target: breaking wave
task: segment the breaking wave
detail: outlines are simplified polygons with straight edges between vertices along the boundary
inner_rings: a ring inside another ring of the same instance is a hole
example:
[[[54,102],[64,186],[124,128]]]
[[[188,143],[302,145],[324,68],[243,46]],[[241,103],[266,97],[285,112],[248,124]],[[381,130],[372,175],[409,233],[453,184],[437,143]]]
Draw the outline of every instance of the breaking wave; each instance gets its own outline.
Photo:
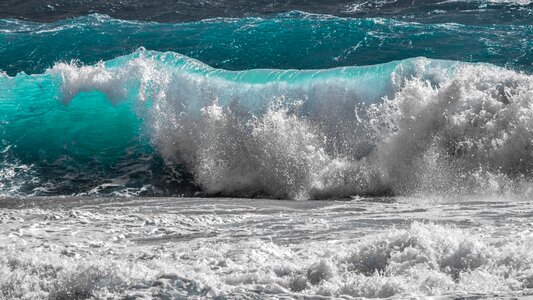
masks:
[[[257,196],[298,199],[347,197],[355,195],[369,195],[429,193],[528,193],[533,169],[533,107],[533,76],[490,65],[415,58],[370,66],[312,70],[281,70],[259,69],[243,71],[229,71],[212,68],[198,61],[176,53],[139,50],[134,53],[94,65],[58,63],[41,75],[0,75],[1,191],[3,195],[90,194],[154,194],[173,195],[199,192],[206,195]]]

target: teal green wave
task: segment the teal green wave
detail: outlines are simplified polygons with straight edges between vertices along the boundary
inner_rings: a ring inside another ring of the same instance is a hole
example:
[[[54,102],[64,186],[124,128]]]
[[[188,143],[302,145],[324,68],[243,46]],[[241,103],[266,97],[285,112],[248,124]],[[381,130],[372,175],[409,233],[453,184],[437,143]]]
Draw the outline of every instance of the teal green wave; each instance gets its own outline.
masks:
[[[41,73],[59,61],[78,60],[85,64],[91,64],[129,54],[139,47],[159,51],[174,51],[202,61],[215,67],[232,70],[242,70],[258,68],[295,69],[321,69],[345,66],[378,64],[421,56],[438,59],[472,62],[485,62],[528,72],[532,72],[533,42],[533,25],[528,23],[509,25],[464,25],[452,23],[437,24],[382,18],[343,18],[299,12],[290,12],[269,17],[223,18],[176,24],[117,20],[104,15],[92,15],[50,23],[35,23],[16,20],[0,20],[0,69],[12,75],[22,71],[29,73]]]
[[[406,97],[420,97],[421,104],[426,101],[418,91],[402,93],[406,83],[421,82],[420,92],[436,91],[465,69],[473,76],[478,72],[488,73],[487,82],[475,88],[499,101],[515,95],[523,98],[523,90],[528,83],[528,75],[485,64],[474,64],[445,60],[434,60],[421,57],[373,65],[310,70],[284,69],[257,69],[236,71],[214,68],[195,59],[173,52],[161,52],[139,49],[133,53],[93,65],[58,63],[41,74],[28,75],[22,72],[14,76],[0,75],[0,169],[0,190],[1,194],[44,195],[92,193],[103,194],[126,190],[155,195],[172,195],[202,191],[215,194],[219,189],[210,180],[217,180],[217,168],[242,168],[231,164],[241,164],[227,157],[235,157],[255,161],[259,147],[257,143],[269,143],[269,139],[291,142],[290,134],[299,134],[293,139],[302,139],[319,144],[292,149],[290,153],[274,155],[273,170],[309,159],[302,155],[322,145],[324,153],[315,155],[350,161],[365,161],[373,153],[379,138],[372,131],[376,126],[390,130],[400,130],[393,125],[371,123],[378,119],[366,110],[372,105]],[[230,194],[272,196],[267,188],[259,184],[257,191],[232,188]],[[390,193],[390,187],[380,188],[372,187],[362,193]],[[280,197],[294,197],[293,191],[288,189]],[[255,140],[258,134],[268,134],[269,138]],[[473,79],[458,78],[458,85]],[[303,173],[293,176],[307,176],[309,170],[303,169]],[[215,163],[210,167],[203,167],[205,161]],[[493,83],[495,91],[485,92]],[[431,92],[426,97],[442,97]]]

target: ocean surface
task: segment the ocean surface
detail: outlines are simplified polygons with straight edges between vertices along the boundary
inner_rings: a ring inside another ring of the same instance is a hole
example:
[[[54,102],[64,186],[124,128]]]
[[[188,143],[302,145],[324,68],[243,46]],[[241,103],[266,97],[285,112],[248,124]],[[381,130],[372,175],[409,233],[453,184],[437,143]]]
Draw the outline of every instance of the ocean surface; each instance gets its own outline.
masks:
[[[125,298],[132,299],[204,297],[235,298],[361,297],[422,296],[465,297],[524,296],[533,294],[532,211],[533,189],[533,2],[529,0],[496,0],[208,1],[5,0],[0,5],[0,298],[44,299]]]

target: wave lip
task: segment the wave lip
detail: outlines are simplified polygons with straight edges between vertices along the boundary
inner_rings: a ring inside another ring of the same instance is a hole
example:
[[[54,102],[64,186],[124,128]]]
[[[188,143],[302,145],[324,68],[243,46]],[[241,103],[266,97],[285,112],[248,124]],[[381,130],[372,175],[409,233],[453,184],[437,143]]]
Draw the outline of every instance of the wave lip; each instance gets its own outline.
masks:
[[[78,174],[94,174],[98,176],[75,178],[88,191],[97,187],[123,187],[166,194],[172,184],[189,191],[199,188],[208,195],[259,196],[300,199],[345,197],[355,195],[370,195],[426,193],[497,193],[506,192],[528,193],[532,167],[531,144],[532,140],[530,99],[533,91],[533,78],[529,75],[484,64],[474,64],[417,58],[364,67],[347,67],[325,70],[269,70],[227,71],[210,67],[198,61],[176,53],[147,51],[142,49],[132,54],[91,66],[59,63],[42,75],[7,77],[0,78],[2,104],[0,110],[6,118],[1,126],[3,134],[3,165],[33,165],[34,191],[42,184],[37,178],[46,177],[46,170],[55,170],[51,177],[66,179],[75,169]],[[90,171],[103,166],[103,171]]]

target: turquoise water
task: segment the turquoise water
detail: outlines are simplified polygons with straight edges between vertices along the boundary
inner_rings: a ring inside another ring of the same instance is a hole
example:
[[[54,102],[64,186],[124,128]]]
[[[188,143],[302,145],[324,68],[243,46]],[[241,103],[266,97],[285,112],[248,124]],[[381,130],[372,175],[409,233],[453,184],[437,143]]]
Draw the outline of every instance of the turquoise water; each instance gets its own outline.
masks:
[[[291,69],[313,69],[360,65],[368,65],[421,56],[431,58],[475,62],[487,62],[529,72],[533,70],[532,48],[533,21],[526,19],[514,24],[476,25],[464,25],[457,23],[425,23],[383,18],[342,18],[325,15],[316,15],[296,11],[270,17],[220,18],[188,23],[166,24],[147,22],[116,20],[103,15],[94,15],[50,23],[38,23],[10,20],[0,20],[0,68],[11,75],[21,71],[28,73],[40,73],[60,61],[78,60],[86,64],[91,64],[131,53],[141,46],[151,50],[177,52],[199,60],[214,67],[235,70],[258,68]]]

